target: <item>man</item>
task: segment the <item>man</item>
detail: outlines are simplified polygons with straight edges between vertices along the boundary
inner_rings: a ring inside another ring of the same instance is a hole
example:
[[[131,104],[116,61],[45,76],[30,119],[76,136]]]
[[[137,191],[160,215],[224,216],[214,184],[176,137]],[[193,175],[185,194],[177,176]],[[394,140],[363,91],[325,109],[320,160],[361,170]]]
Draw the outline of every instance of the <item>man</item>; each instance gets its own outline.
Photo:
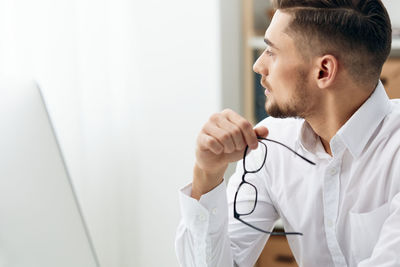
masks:
[[[380,0],[279,0],[274,3],[277,10],[265,35],[266,49],[254,65],[254,71],[260,74],[267,98],[266,109],[270,116],[253,129],[250,123],[229,109],[212,116],[198,135],[193,183],[182,189],[180,196],[183,218],[177,232],[176,249],[181,266],[253,266],[262,250],[277,219],[281,217],[293,253],[299,266],[313,267],[342,266],[400,266],[400,101],[389,100],[379,79],[382,67],[389,54],[391,45],[391,25],[387,12]],[[226,197],[223,176],[228,164],[239,160],[246,154],[245,162],[239,162],[236,173],[230,178]],[[256,138],[268,136],[271,141]],[[251,153],[243,152],[247,145]],[[293,148],[296,154],[286,148]]]

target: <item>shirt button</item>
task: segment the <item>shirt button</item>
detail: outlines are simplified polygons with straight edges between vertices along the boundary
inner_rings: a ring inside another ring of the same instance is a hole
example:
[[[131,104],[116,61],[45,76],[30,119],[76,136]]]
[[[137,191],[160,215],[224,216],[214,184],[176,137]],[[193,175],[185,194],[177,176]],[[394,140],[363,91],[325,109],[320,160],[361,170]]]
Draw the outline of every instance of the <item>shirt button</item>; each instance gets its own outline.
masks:
[[[211,212],[212,212],[213,215],[216,215],[217,213],[217,208],[213,208]]]
[[[329,172],[331,176],[332,174],[332,176],[335,175],[337,172],[337,168],[333,167],[334,168],[331,168]]]
[[[329,219],[327,221],[327,226],[330,228],[334,227],[333,226],[333,221]]]
[[[201,221],[205,221],[205,216],[203,214],[199,214],[201,215],[198,215],[198,220]]]

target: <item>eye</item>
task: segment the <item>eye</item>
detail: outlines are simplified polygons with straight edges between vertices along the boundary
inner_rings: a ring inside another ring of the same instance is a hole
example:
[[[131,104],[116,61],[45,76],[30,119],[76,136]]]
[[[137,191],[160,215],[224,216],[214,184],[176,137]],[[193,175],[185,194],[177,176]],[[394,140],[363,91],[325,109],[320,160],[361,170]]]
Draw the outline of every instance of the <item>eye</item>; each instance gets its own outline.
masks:
[[[273,53],[268,47],[267,50],[266,48],[264,52],[269,56],[272,56],[273,54]]]
[[[272,56],[273,54],[273,53],[270,46],[267,45],[267,46],[264,51],[264,54],[265,52],[268,56]]]

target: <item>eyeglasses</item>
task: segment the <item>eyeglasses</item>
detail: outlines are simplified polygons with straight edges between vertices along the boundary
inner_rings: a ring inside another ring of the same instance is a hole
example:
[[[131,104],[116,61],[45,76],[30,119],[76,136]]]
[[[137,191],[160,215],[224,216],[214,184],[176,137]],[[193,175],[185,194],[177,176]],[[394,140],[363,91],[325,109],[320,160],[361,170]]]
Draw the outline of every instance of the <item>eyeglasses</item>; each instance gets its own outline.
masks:
[[[299,154],[292,149],[286,145],[277,141],[270,139],[258,137],[259,141],[262,146],[258,148],[262,150],[263,156],[257,161],[246,162],[246,158],[249,147],[247,145],[244,152],[243,161],[243,168],[244,172],[242,176],[242,180],[235,194],[234,203],[234,217],[241,222],[250,227],[261,232],[272,235],[304,235],[299,232],[272,232],[264,230],[249,223],[243,220],[240,216],[247,216],[253,213],[256,207],[258,195],[257,188],[251,183],[245,180],[246,175],[250,173],[256,173],[260,171],[265,164],[268,152],[267,145],[261,140],[267,141],[278,144],[286,148],[302,159],[310,164],[314,165],[316,164],[303,156]],[[246,195],[246,203],[242,206],[238,207],[237,202],[238,196]]]

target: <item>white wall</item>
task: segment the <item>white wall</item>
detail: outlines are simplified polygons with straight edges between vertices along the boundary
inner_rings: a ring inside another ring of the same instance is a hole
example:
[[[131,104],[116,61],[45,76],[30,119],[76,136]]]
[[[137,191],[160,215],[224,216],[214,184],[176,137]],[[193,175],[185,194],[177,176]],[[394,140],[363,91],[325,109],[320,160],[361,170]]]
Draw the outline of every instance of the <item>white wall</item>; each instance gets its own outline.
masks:
[[[125,248],[126,261],[124,266],[177,266],[174,248],[174,236],[180,215],[177,190],[191,180],[196,135],[210,114],[220,109],[220,67],[218,13],[218,2],[213,0],[201,1],[184,1],[145,1],[138,18],[141,22],[142,35],[136,60],[140,63],[139,84],[134,93],[136,98],[132,120],[133,127],[130,152],[134,169],[134,178],[128,181],[126,188],[125,214],[127,241]],[[129,201],[129,195],[134,195],[135,202]]]
[[[221,70],[221,87],[222,91],[221,96],[221,102],[222,108],[230,108],[242,115],[243,115],[243,75],[243,53],[242,22],[241,18],[242,14],[242,0],[219,0],[220,32]],[[230,164],[225,176],[228,177],[234,172],[236,164]]]
[[[392,25],[394,27],[400,28],[400,18],[399,14],[400,8],[400,1],[396,0],[382,0],[388,12],[391,19]]]
[[[182,0],[133,0],[0,0],[0,73],[21,72],[36,77],[45,93],[61,144],[102,264],[106,267],[142,267],[177,266],[174,248],[175,230],[179,221],[178,189],[191,180],[196,136],[202,125],[212,113],[221,109],[221,68],[220,31],[219,26],[220,16],[219,1],[209,0],[202,1]],[[229,101],[238,102],[234,97]],[[238,73],[232,68],[230,73]]]

